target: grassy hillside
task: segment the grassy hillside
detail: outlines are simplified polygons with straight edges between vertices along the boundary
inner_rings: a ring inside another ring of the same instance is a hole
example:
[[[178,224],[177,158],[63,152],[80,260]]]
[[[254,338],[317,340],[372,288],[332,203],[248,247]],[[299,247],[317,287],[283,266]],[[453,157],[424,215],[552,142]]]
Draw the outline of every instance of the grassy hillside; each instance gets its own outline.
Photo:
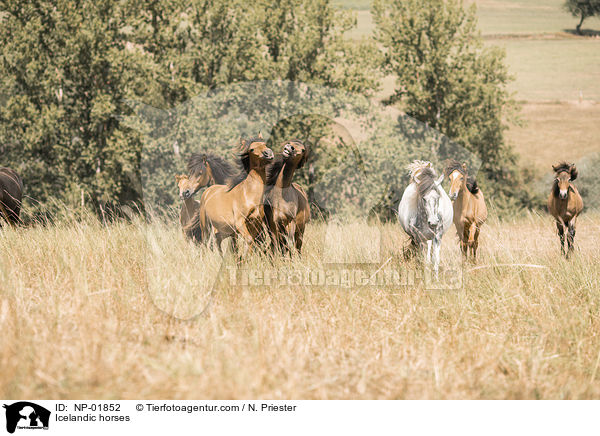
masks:
[[[0,266],[0,366],[0,396],[7,398],[468,398],[599,398],[600,390],[599,358],[600,297],[596,291],[600,286],[600,215],[583,215],[577,234],[578,251],[570,262],[561,258],[550,218],[534,216],[510,223],[489,222],[482,233],[479,267],[465,266],[463,289],[450,291],[427,291],[417,278],[415,285],[384,289],[311,286],[251,287],[218,284],[208,312],[190,321],[179,321],[158,308],[177,314],[196,313],[203,307],[188,307],[206,298],[197,298],[197,285],[218,268],[213,255],[184,241],[176,223],[102,226],[93,222],[0,232],[0,247],[7,256]],[[242,266],[249,269],[286,268],[302,272],[323,269],[325,228],[320,223],[308,226],[305,257],[289,261],[252,257]],[[347,234],[369,235],[380,230],[384,244],[382,261],[404,241],[396,226],[367,227],[364,223],[338,229]],[[364,238],[341,238],[342,244],[331,247],[338,258],[371,250],[373,243]],[[460,259],[453,228],[444,240],[443,266]],[[383,268],[420,274],[416,263],[405,263],[395,255]]]

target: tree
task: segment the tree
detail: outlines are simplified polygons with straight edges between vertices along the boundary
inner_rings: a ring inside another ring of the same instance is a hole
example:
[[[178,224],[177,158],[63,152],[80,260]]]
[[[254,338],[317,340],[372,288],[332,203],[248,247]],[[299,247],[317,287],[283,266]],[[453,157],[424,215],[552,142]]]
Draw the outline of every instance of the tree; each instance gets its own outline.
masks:
[[[397,86],[387,103],[396,105],[408,115],[447,136],[459,145],[476,154],[482,161],[481,173],[497,202],[503,205],[525,206],[529,200],[527,192],[519,187],[523,181],[517,170],[517,157],[504,138],[507,120],[514,119],[515,104],[506,87],[511,79],[504,61],[504,52],[495,47],[484,47],[476,25],[475,4],[464,10],[461,0],[375,0],[373,7],[377,41],[385,48],[383,70],[396,76]]]
[[[567,0],[563,6],[575,17],[579,17],[580,19],[579,23],[576,26],[576,30],[577,34],[581,34],[581,27],[585,19],[593,16],[600,15],[600,0]]]

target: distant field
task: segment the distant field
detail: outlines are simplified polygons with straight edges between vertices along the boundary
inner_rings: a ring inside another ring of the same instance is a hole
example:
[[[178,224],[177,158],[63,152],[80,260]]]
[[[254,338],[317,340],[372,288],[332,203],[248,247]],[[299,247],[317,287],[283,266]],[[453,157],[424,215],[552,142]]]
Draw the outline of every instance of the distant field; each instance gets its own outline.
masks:
[[[508,133],[508,139],[522,156],[522,164],[534,168],[541,175],[552,171],[550,165],[560,160],[575,162],[586,156],[600,151],[600,104],[585,104],[554,103],[550,104],[528,103],[523,106],[521,115],[527,124],[522,127],[513,126]]]
[[[528,0],[506,0],[502,1],[486,0],[477,0],[477,13],[479,21],[479,27],[484,35],[507,34],[533,34],[561,32],[567,30],[573,30],[577,22],[576,18],[572,17],[563,7],[564,0],[548,0],[544,1]],[[370,34],[374,26],[369,12],[371,1],[367,0],[340,0],[335,3],[343,8],[358,11],[359,28],[353,35],[357,36]],[[600,18],[591,18],[584,22],[583,29],[591,29],[600,30]],[[473,2],[464,2],[468,4]]]
[[[517,94],[517,99],[532,101],[567,101],[578,100],[581,92],[584,100],[591,100],[600,101],[600,39],[539,40],[501,39],[488,41],[487,44],[498,45],[506,49],[508,63],[511,73],[517,78],[511,87]]]

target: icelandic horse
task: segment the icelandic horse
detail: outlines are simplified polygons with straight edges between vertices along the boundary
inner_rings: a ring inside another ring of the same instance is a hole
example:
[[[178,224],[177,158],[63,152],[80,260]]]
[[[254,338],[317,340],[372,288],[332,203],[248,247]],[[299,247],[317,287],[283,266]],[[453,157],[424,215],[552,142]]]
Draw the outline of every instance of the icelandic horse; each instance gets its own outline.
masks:
[[[237,176],[227,185],[213,185],[207,188],[202,194],[198,211],[188,226],[192,227],[199,226],[204,241],[208,241],[209,237],[214,237],[220,252],[222,240],[233,236],[235,246],[235,238],[238,234],[244,239],[247,245],[247,252],[251,251],[258,236],[262,231],[265,217],[263,200],[266,184],[266,165],[274,159],[273,151],[267,147],[266,142],[259,133],[258,137],[241,141],[239,156],[241,169]]]
[[[555,218],[560,243],[561,253],[568,258],[574,247],[574,239],[576,231],[576,223],[578,215],[582,212],[584,206],[582,198],[574,184],[572,182],[578,177],[578,172],[574,164],[570,164],[566,162],[561,162],[551,167],[555,173],[555,177],[547,204],[549,213]],[[567,230],[567,250],[565,253],[564,242],[565,230]]]
[[[310,207],[307,195],[300,185],[291,181],[296,170],[303,167],[308,158],[309,148],[298,140],[292,140],[285,144],[281,155],[267,168],[267,188],[264,207],[266,220],[271,239],[271,246],[283,253],[290,252],[293,246],[300,255],[302,249],[303,237],[306,225],[310,220]]]
[[[487,219],[488,213],[484,195],[479,187],[475,178],[468,176],[467,167],[465,163],[461,164],[455,160],[451,160],[446,164],[445,174],[450,180],[449,196],[453,204],[453,220],[459,238],[461,250],[465,258],[472,256],[472,262],[476,261],[478,245],[478,240],[481,228]]]

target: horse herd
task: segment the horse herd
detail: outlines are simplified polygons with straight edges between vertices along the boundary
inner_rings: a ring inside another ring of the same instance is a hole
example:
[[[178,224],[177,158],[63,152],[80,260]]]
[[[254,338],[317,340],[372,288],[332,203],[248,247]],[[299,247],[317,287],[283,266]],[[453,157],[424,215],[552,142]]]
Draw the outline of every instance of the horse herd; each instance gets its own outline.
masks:
[[[294,173],[305,164],[310,154],[310,148],[299,140],[286,141],[277,157],[260,134],[256,137],[240,141],[238,153],[239,169],[219,156],[197,153],[192,155],[188,161],[188,174],[176,176],[182,205],[180,213],[180,223],[186,236],[198,242],[215,244],[222,251],[221,243],[227,238],[232,238],[233,248],[242,256],[257,246],[268,246],[271,251],[289,255],[294,251],[301,253],[305,228],[311,217],[309,199],[304,189],[293,181]],[[487,218],[487,210],[485,198],[475,179],[469,176],[466,165],[453,160],[447,161],[443,174],[438,176],[431,163],[417,160],[409,164],[410,183],[404,192],[398,207],[398,218],[401,226],[410,238],[412,248],[423,253],[428,263],[438,270],[442,237],[454,223],[464,257],[476,261],[480,231]],[[555,218],[562,253],[568,257],[573,252],[577,218],[583,209],[583,200],[573,182],[579,174],[574,164],[561,162],[553,167],[555,176],[547,203],[549,213]],[[11,225],[21,224],[20,215],[23,183],[19,175],[10,168],[0,167],[0,216]],[[237,251],[237,236],[245,240],[245,253]],[[445,177],[451,182],[448,194],[441,185]],[[198,201],[193,196],[206,187]]]
[[[299,140],[286,141],[277,158],[260,135],[258,137],[239,141],[239,171],[221,157],[207,154],[193,154],[188,162],[188,175],[176,175],[181,201],[180,223],[186,235],[199,242],[213,241],[219,250],[224,239],[232,237],[234,250],[237,246],[236,237],[240,236],[246,241],[246,252],[269,239],[271,250],[282,253],[301,252],[304,230],[310,219],[310,205],[304,189],[293,181],[294,172],[303,166],[309,155],[309,148]],[[443,236],[454,222],[464,257],[476,261],[480,231],[488,216],[485,198],[474,177],[469,176],[466,164],[453,160],[447,160],[443,175],[438,176],[431,162],[417,160],[408,165],[410,183],[404,192],[398,207],[398,218],[401,226],[411,239],[411,248],[423,253],[427,262],[432,264],[436,274],[439,267],[441,242]],[[573,249],[576,220],[583,208],[583,201],[573,182],[577,176],[575,165],[562,162],[553,167],[556,176],[548,200],[548,210],[556,220],[562,253],[569,256]],[[445,177],[451,182],[448,194],[441,185]],[[204,187],[208,187],[197,201],[192,197]],[[566,252],[564,245],[565,228],[568,232]]]

